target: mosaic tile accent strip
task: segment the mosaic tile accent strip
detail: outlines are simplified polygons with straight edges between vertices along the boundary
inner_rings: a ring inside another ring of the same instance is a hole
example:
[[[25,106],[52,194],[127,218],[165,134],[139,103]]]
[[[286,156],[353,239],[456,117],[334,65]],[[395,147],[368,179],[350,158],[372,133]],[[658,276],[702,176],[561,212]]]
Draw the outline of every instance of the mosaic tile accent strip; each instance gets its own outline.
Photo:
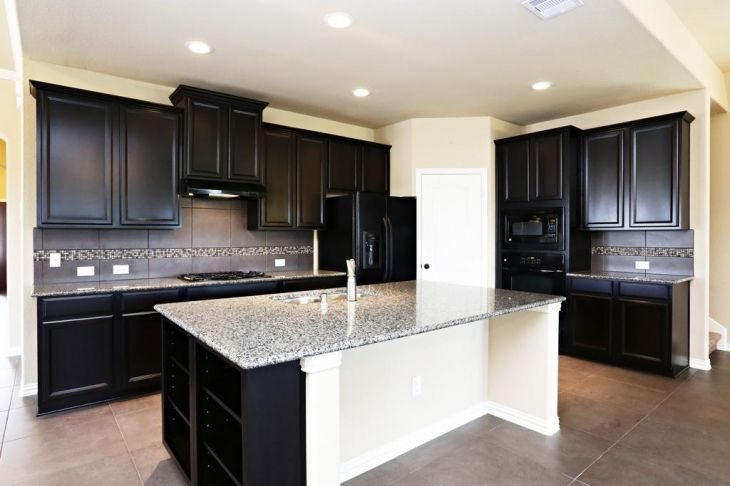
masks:
[[[654,247],[628,247],[606,246],[594,246],[591,250],[592,255],[619,256],[648,257],[666,257],[693,258],[694,252],[693,248],[676,248]]]
[[[313,246],[272,246],[270,247],[227,247],[193,248],[138,249],[102,249],[80,250],[34,250],[34,261],[49,261],[51,253],[60,253],[63,261],[114,260],[148,259],[157,258],[221,257],[228,256],[275,255],[286,255],[313,254]]]

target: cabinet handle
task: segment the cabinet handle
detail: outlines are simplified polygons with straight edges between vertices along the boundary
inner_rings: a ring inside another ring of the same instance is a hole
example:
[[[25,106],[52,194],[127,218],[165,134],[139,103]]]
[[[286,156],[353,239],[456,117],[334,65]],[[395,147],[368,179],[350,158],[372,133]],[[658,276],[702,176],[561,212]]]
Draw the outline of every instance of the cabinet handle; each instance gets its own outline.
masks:
[[[423,265],[424,269],[426,269],[426,270],[430,268],[430,265],[427,263]]]

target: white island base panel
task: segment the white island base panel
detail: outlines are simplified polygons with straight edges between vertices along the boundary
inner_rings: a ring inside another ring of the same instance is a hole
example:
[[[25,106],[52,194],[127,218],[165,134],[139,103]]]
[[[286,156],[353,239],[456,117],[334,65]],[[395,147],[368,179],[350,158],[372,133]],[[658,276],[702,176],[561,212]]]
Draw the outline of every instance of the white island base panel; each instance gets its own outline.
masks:
[[[307,486],[334,486],[376,467],[437,437],[484,415],[490,414],[546,435],[555,434],[559,429],[558,408],[558,320],[560,304],[556,303],[494,318],[362,347],[301,359],[301,366],[306,376],[306,408]]]

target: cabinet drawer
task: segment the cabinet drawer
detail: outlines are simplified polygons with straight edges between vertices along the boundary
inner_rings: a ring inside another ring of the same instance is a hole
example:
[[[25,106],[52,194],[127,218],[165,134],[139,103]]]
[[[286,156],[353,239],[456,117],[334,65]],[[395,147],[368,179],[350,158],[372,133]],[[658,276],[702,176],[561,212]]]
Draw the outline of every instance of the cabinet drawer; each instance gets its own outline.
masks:
[[[572,280],[571,287],[573,291],[579,291],[597,293],[608,294],[612,294],[612,286],[613,282],[605,280],[586,279],[574,278]]]
[[[121,312],[125,314],[129,313],[148,312],[153,311],[154,305],[159,304],[177,302],[181,300],[180,293],[178,289],[170,290],[122,293],[121,297]]]
[[[248,296],[279,292],[280,282],[263,282],[261,283],[255,283],[231,285],[217,285],[201,287],[188,288],[188,300],[200,300]]]
[[[619,293],[621,296],[638,297],[660,299],[665,300],[669,298],[669,287],[665,285],[647,284],[642,284],[623,282],[619,282]]]
[[[71,318],[79,318],[95,316],[109,315],[113,313],[113,294],[104,294],[102,295],[97,295],[70,297],[63,297],[45,298],[41,300],[40,309],[41,318],[43,321],[54,320],[63,320]]]

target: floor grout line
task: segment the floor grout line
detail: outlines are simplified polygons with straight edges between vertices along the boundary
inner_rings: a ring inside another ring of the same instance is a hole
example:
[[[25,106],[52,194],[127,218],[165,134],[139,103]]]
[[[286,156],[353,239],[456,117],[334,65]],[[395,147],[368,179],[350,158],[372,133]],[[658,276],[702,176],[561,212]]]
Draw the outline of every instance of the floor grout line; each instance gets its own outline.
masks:
[[[142,478],[131,450],[130,449],[125,436],[118,422],[116,413],[111,405],[107,404],[111,412],[117,428],[122,438],[125,448],[132,463],[138,478],[140,482],[140,485],[144,485],[144,482]]]

